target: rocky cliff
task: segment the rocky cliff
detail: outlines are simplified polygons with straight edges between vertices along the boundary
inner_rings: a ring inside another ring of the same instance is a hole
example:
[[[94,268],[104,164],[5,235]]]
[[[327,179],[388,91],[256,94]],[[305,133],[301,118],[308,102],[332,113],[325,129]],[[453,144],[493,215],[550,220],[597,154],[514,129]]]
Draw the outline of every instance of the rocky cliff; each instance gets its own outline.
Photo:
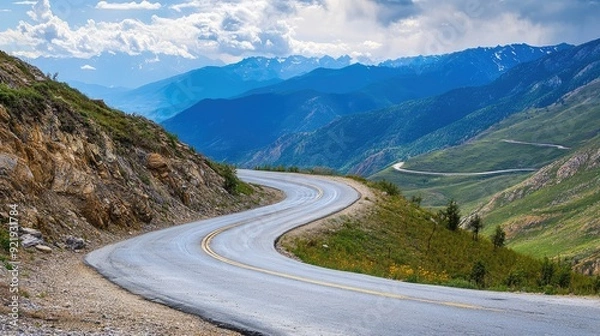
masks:
[[[101,101],[93,101],[64,84],[53,80],[37,69],[17,59],[0,52],[0,200],[0,212],[3,224],[8,216],[10,203],[18,205],[20,225],[40,230],[49,247],[64,241],[71,235],[92,239],[107,231],[134,231],[164,223],[179,222],[246,208],[260,202],[260,195],[247,186],[239,187],[228,168],[211,162],[185,145],[153,123],[141,117],[128,115],[109,108]]]

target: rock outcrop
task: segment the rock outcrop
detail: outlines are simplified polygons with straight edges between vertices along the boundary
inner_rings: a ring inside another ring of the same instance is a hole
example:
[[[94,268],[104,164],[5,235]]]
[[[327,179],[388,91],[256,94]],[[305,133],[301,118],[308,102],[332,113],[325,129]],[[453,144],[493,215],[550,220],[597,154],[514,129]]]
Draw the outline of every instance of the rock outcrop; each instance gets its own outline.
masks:
[[[195,152],[151,121],[110,109],[103,102],[90,100],[65,84],[50,80],[39,70],[17,59],[0,52],[0,196],[4,204],[18,204],[20,225],[37,229],[48,243],[64,242],[64,238],[71,235],[91,239],[103,231],[134,230],[161,223],[174,223],[246,208],[257,201],[246,195],[232,195],[223,188],[225,180],[205,157]],[[31,246],[39,245],[39,237],[29,233],[27,238]],[[66,243],[73,249],[82,248],[81,241]],[[5,208],[0,210],[3,219],[9,216]]]

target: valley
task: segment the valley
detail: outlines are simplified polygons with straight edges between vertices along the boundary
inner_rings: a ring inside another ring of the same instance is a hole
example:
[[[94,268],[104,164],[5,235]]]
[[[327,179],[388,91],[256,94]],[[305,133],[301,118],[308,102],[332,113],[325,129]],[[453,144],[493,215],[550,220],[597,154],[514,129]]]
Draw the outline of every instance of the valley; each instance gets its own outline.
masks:
[[[424,313],[434,311],[444,318],[432,327],[439,333],[449,326],[460,332],[498,334],[511,327],[520,332],[594,334],[600,288],[600,39],[577,45],[561,44],[537,48],[523,44],[469,49],[441,55],[406,57],[373,64],[356,63],[349,57],[249,57],[230,65],[205,67],[132,89],[75,83],[83,91],[94,92],[94,100],[18,58],[0,51],[0,195],[9,204],[18,204],[23,262],[21,325],[33,334],[59,328],[103,334],[194,333],[195,327],[209,334],[257,333],[276,334],[396,333],[400,327],[395,319],[359,325],[345,322],[365,319],[364,311],[381,302],[421,322],[402,327],[415,335],[430,329]],[[4,225],[0,230],[1,277],[8,278],[13,270],[10,257],[11,232]],[[494,320],[494,326],[462,323],[454,317]],[[180,310],[176,313],[158,305],[146,305],[131,293]],[[542,317],[529,326],[520,311],[529,310]],[[549,298],[540,294],[588,295],[584,298]],[[1,222],[13,221],[11,211],[1,210]],[[112,315],[108,300],[123,300]],[[77,270],[77,280],[64,277],[71,268]],[[108,284],[93,269],[128,292]],[[169,319],[182,319],[178,326],[168,326]],[[74,303],[72,297],[86,297],[85,303]],[[7,295],[10,287],[1,285],[0,292]],[[502,291],[536,293],[527,296]],[[311,308],[320,299],[322,310]],[[564,316],[566,305],[575,312]],[[107,291],[103,298],[93,289]]]

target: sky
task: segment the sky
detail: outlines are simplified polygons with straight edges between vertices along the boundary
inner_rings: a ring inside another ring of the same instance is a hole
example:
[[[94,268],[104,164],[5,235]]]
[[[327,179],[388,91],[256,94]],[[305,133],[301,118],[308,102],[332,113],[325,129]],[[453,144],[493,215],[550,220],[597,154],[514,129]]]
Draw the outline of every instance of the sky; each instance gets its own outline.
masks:
[[[204,65],[231,63],[246,57],[258,55],[272,57],[293,55],[316,56],[328,55],[336,57],[348,55],[357,60],[381,61],[406,56],[439,54],[480,46],[493,46],[514,43],[526,43],[539,46],[562,43],[580,44],[600,37],[600,0],[368,0],[62,0],[1,0],[0,5],[0,49],[50,69],[52,65],[71,76],[81,73],[91,74],[111,64],[135,72],[164,71],[179,71]]]

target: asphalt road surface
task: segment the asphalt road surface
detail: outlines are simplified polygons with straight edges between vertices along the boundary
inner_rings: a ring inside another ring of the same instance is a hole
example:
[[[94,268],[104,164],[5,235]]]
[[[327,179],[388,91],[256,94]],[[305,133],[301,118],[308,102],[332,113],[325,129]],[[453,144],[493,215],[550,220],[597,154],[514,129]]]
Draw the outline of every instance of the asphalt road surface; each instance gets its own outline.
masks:
[[[405,162],[400,162],[393,165],[393,169],[397,171],[405,173],[421,175],[440,176],[477,176],[494,175],[514,173],[533,172],[537,169],[526,168],[512,169],[507,169],[488,171],[483,172],[465,173],[435,172],[431,172],[415,170],[411,170],[402,168]]]
[[[183,225],[145,234],[92,252],[86,258],[86,262],[110,280],[134,293],[183,311],[196,314],[217,324],[249,334],[284,335],[580,335],[600,335],[600,299],[486,292],[413,284],[310,266],[282,256],[274,248],[275,239],[288,230],[340,210],[356,201],[358,193],[348,186],[327,179],[290,174],[242,171],[238,173],[244,180],[277,188],[286,192],[287,198],[281,203],[246,212]]]

